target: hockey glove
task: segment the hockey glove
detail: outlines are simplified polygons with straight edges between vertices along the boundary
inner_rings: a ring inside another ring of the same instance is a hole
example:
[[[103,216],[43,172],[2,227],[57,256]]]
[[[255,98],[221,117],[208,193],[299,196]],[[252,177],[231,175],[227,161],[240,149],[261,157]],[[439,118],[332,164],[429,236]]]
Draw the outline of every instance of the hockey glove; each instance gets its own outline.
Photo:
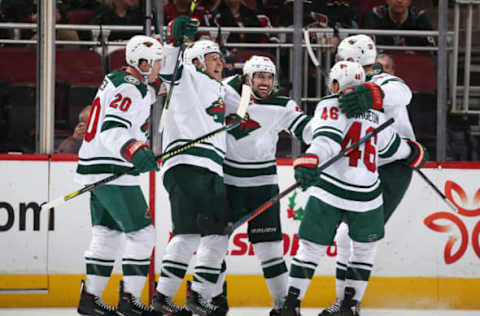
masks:
[[[125,159],[129,161],[133,164],[137,171],[141,173],[146,172],[153,170],[158,171],[159,169],[157,160],[153,152],[144,142],[138,141],[134,139],[131,139],[122,146],[121,150],[121,154]]]
[[[192,41],[198,29],[198,20],[189,18],[188,16],[180,16],[170,22],[168,26],[168,31],[169,29],[167,40],[168,43],[172,43],[176,46],[180,46],[186,38]]]
[[[339,106],[342,112],[349,118],[356,116],[365,112],[372,108],[372,109],[381,110],[383,107],[383,93],[381,89],[377,84],[371,82],[368,82],[349,88],[344,89],[341,93],[342,94],[339,99]]]
[[[298,158],[293,161],[294,173],[295,179],[300,181],[300,185],[303,191],[304,191],[318,180],[321,173],[318,168],[318,163],[319,161],[317,156],[313,154],[304,154]]]
[[[409,157],[404,160],[405,164],[407,164],[410,168],[415,169],[419,169],[423,167],[428,160],[429,156],[428,152],[424,146],[419,143],[415,141],[410,140],[406,140],[411,149],[411,153]]]

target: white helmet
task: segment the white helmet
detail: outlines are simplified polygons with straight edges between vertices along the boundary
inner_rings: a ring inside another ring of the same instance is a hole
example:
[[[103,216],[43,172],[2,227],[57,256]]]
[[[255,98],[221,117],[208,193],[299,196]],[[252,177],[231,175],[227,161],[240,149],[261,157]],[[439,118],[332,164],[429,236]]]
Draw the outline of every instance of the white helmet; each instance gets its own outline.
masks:
[[[368,36],[363,34],[358,35],[350,36],[341,41],[337,48],[337,60],[346,60],[353,59],[351,60],[357,62],[364,66],[371,65],[375,63],[377,53],[376,49],[375,44],[372,39]]]
[[[125,56],[127,64],[139,71],[142,75],[146,76],[150,74],[153,64],[157,60],[163,60],[163,45],[154,38],[142,35],[136,35],[131,38],[128,42],[126,46]],[[145,60],[148,62],[149,68],[148,72],[145,72],[140,69],[139,66],[141,60]]]
[[[197,59],[204,68],[206,68],[205,59],[205,55],[211,53],[218,53],[221,57],[222,55],[218,44],[210,40],[200,40],[195,42],[191,47],[186,48],[184,52],[183,59],[185,64],[193,64],[194,59]]]
[[[243,74],[248,76],[251,82],[253,78],[254,73],[261,72],[271,73],[275,78],[276,74],[276,68],[274,64],[269,57],[263,56],[253,55],[246,61],[243,67]]]
[[[338,82],[339,86],[339,92],[346,88],[352,87],[360,84],[365,81],[365,73],[363,68],[360,64],[356,62],[344,61],[340,61],[335,64],[331,69],[329,75],[329,87],[332,91],[332,85],[334,81]]]

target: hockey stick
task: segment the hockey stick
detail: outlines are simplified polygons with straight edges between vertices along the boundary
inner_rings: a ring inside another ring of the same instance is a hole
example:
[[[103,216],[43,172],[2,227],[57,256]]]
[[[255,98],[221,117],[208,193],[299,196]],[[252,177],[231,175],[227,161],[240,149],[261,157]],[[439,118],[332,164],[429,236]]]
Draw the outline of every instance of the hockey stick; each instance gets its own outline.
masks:
[[[449,206],[452,210],[458,213],[458,210],[456,206],[446,197],[434,183],[419,169],[415,169],[417,172],[425,181]]]
[[[169,89],[167,96],[165,100],[159,126],[159,132],[162,132],[165,124],[168,107],[173,93],[173,89],[178,72],[178,71],[180,64],[180,58],[182,54],[186,47],[186,39],[185,37],[182,43],[178,52],[176,61]],[[193,0],[191,3],[188,17],[191,17],[194,13],[197,2],[197,0]]]
[[[248,213],[233,223],[230,223],[226,226],[214,222],[207,217],[201,214],[197,215],[197,223],[200,229],[206,232],[218,234],[231,235],[233,231],[242,225],[252,220],[276,203],[282,198],[300,186],[299,179],[296,182],[272,198],[256,209]],[[362,138],[356,142],[345,148],[318,167],[320,171],[324,170],[343,157],[348,155],[359,146],[363,144],[373,136],[377,134],[393,123],[395,119],[391,118],[367,134]]]
[[[189,142],[178,147],[176,147],[157,156],[156,157],[157,160],[163,160],[178,154],[221,133],[222,132],[227,131],[236,127],[240,124],[245,116],[251,96],[251,88],[243,84],[242,89],[241,99],[233,120],[228,124],[209,133],[199,137]],[[88,185],[76,191],[66,195],[45,203],[41,205],[42,209],[49,209],[60,205],[82,194],[90,191],[102,185],[117,179],[122,176],[136,171],[135,167],[131,167],[126,171],[122,173],[114,174],[96,182]]]

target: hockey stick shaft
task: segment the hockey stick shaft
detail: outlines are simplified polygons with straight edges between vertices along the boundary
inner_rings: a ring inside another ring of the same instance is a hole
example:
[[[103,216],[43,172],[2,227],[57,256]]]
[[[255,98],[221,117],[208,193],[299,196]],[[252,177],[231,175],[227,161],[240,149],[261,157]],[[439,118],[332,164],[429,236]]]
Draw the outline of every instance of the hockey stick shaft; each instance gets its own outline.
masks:
[[[247,108],[250,101],[251,91],[250,87],[246,85],[243,85],[241,99],[235,117],[232,122],[213,131],[188,142],[180,146],[167,151],[157,156],[156,159],[161,160],[169,158],[211,138],[225,131],[227,131],[236,127],[241,123],[246,113]],[[135,171],[135,167],[131,167],[126,172],[114,174],[96,182],[86,186],[76,191],[46,203],[42,205],[42,209],[49,209],[62,204],[73,198],[90,191],[102,185],[117,179],[122,176]]]
[[[282,198],[300,186],[300,182],[298,180],[293,184],[286,189],[275,196],[253,211],[247,214],[229,226],[226,227],[224,233],[229,234],[242,225],[252,220],[259,215],[276,203]],[[324,170],[343,157],[348,155],[354,150],[372,137],[380,132],[390,125],[394,122],[394,118],[392,118],[385,122],[356,142],[347,147],[342,150],[337,154],[318,167],[319,171]]]
[[[456,206],[449,200],[433,182],[419,169],[415,169],[417,172],[430,187],[444,200],[446,204],[448,204],[451,209],[456,212],[458,212],[458,210]]]

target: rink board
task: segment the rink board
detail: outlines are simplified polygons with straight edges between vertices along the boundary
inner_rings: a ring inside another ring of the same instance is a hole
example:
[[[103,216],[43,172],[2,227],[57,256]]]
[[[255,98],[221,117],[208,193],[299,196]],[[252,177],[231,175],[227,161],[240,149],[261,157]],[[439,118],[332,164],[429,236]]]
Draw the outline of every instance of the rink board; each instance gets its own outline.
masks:
[[[447,163],[439,165],[430,164],[423,171],[442,191],[453,199],[461,211],[456,214],[415,174],[408,192],[386,228],[386,237],[378,249],[375,269],[362,305],[374,307],[413,308],[453,308],[480,309],[478,297],[480,290],[480,193],[478,181],[480,174],[480,163]],[[0,173],[3,179],[0,189],[0,250],[4,254],[0,262],[0,306],[73,306],[78,303],[79,283],[85,272],[83,254],[90,240],[88,193],[58,207],[51,213],[37,211],[42,202],[73,192],[79,188],[72,180],[76,164],[74,156],[60,155],[29,155],[15,156],[0,155]],[[272,303],[259,266],[243,227],[232,236],[227,257],[229,302],[233,306],[267,306]],[[168,198],[158,175],[152,180],[145,174],[142,178],[142,189],[155,208],[157,233],[155,264],[157,274],[170,234],[170,219]],[[304,306],[327,306],[334,298],[335,247],[331,247],[316,270],[316,275],[303,302]],[[298,247],[297,232],[299,221],[288,217],[292,210],[298,211],[306,203],[306,195],[299,191],[281,200],[281,208],[285,257],[289,264]],[[294,180],[289,160],[280,160],[278,169],[281,188],[289,186]],[[120,265],[114,269],[115,276],[109,284],[105,294],[106,302],[116,303]],[[185,300],[183,284],[177,299],[180,304]]]

